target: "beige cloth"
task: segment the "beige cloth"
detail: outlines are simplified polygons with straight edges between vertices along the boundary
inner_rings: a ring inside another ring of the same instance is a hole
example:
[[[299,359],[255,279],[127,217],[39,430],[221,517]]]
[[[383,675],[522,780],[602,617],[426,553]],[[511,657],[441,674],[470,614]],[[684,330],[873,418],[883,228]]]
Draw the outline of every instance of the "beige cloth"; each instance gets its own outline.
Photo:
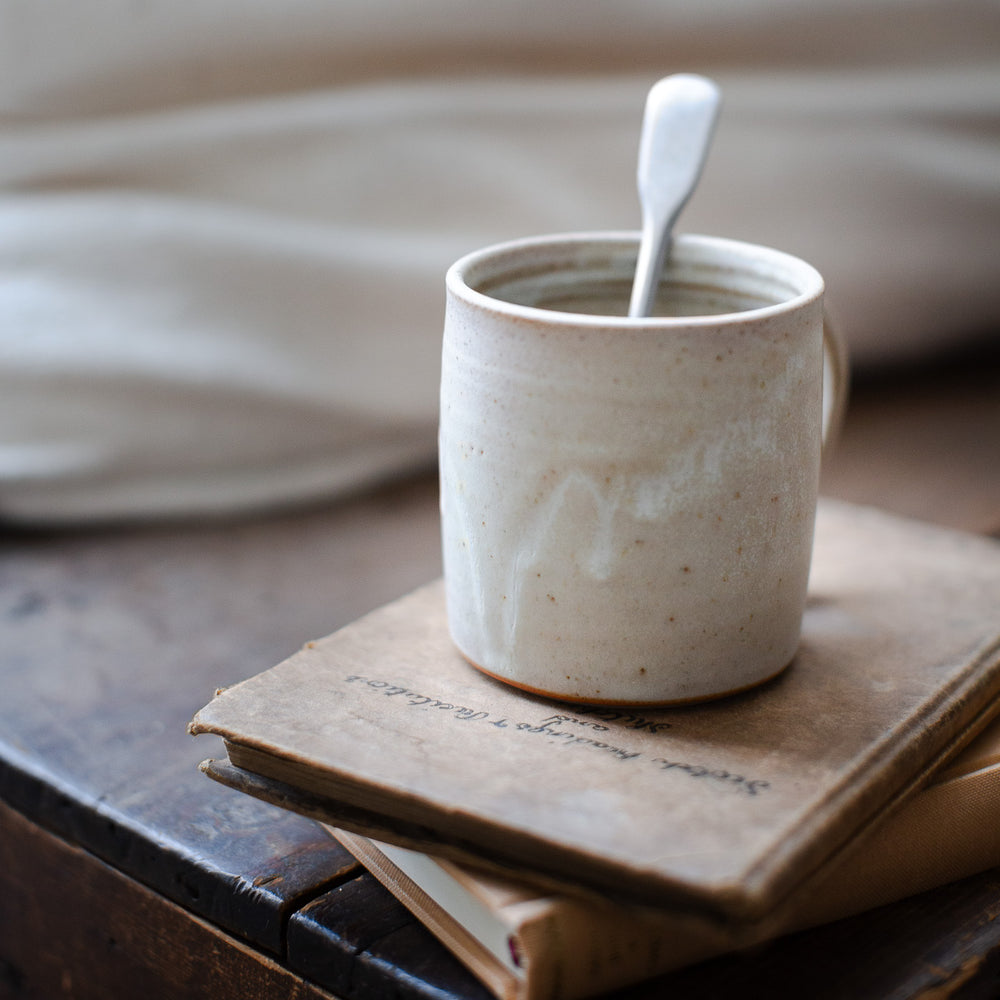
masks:
[[[433,459],[444,268],[460,253],[497,240],[546,231],[636,228],[635,159],[644,95],[657,77],[682,70],[707,73],[723,87],[725,103],[708,170],[680,228],[765,242],[804,255],[824,271],[841,325],[860,364],[922,352],[945,342],[998,327],[997,239],[1000,227],[1000,6],[991,0],[700,0],[549,0],[537,3],[208,0],[0,0],[0,518],[39,521],[223,511],[328,495]]]

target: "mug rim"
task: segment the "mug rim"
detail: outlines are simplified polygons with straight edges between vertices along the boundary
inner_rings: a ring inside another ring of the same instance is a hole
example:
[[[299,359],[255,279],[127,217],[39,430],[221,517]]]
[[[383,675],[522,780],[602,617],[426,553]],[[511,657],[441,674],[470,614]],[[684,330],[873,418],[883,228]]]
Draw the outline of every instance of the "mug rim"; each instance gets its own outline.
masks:
[[[446,272],[446,291],[472,305],[507,316],[559,325],[606,327],[626,327],[631,329],[710,325],[729,322],[761,320],[793,311],[821,297],[826,287],[819,271],[806,261],[792,254],[767,246],[725,237],[686,233],[674,235],[673,246],[682,254],[704,252],[719,255],[722,267],[727,261],[763,264],[774,270],[800,290],[778,302],[743,309],[694,315],[631,317],[619,315],[564,311],[510,301],[480,290],[471,278],[477,269],[494,268],[480,276],[479,283],[503,275],[496,266],[509,259],[515,262],[526,253],[536,255],[540,262],[544,261],[543,251],[567,251],[583,245],[606,246],[611,250],[634,246],[637,254],[640,237],[638,231],[582,231],[523,237],[483,247],[466,254],[453,263]]]

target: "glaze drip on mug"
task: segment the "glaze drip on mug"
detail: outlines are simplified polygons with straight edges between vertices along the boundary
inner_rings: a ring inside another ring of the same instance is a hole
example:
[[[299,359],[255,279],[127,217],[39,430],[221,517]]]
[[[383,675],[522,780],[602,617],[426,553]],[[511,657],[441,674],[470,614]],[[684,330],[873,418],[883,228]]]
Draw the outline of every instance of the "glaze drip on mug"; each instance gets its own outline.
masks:
[[[811,267],[774,251],[700,237],[677,239],[678,275],[712,272],[711,288],[733,283],[725,301],[766,300],[760,308],[714,315],[634,319],[597,312],[580,315],[502,301],[495,292],[530,285],[541,290],[530,302],[545,302],[546,273],[562,295],[574,283],[565,275],[575,254],[586,274],[598,259],[606,262],[600,289],[624,278],[636,250],[633,236],[552,238],[479,253],[450,271],[442,376],[440,449],[444,558],[450,629],[459,648],[475,665],[511,683],[565,699],[649,704],[712,697],[755,684],[783,670],[797,649],[810,558],[821,446],[823,347],[822,281]],[[520,265],[512,283],[511,253]]]

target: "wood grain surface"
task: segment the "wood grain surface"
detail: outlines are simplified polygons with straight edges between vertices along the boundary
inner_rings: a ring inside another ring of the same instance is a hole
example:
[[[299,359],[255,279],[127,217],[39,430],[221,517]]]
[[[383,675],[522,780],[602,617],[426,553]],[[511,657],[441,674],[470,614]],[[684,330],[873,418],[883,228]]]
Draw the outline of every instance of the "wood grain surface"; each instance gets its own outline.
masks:
[[[39,532],[0,530],[0,842],[0,997],[111,996],[311,997],[325,995],[307,982],[332,983],[337,996],[483,997],[481,989],[404,914],[383,923],[393,901],[363,895],[355,867],[315,824],[218,787],[196,770],[211,748],[185,734],[185,724],[216,688],[258,672],[300,647],[439,574],[436,481],[432,474],[330,505],[236,521]],[[990,873],[907,902],[692,969],[627,995],[696,997],[969,998],[994,995],[998,987],[1000,879]],[[825,493],[977,532],[1000,533],[1000,366],[995,353],[979,358],[858,381],[842,438],[824,473]]]
[[[268,1000],[277,996],[291,1000],[323,1000],[331,995],[302,980],[276,962],[126,876],[79,847],[69,845],[0,803],[0,927],[4,931],[0,955],[0,996],[50,1000],[61,997],[95,1000],[144,997],[177,1000],[209,996],[217,1000]]]

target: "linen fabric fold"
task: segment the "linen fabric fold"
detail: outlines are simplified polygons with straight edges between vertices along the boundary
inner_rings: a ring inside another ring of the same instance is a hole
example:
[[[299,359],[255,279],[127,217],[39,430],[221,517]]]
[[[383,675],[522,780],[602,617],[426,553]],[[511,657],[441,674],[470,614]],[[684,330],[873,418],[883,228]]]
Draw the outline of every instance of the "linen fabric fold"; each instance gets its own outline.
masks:
[[[5,1],[0,12],[0,520],[49,523],[237,511],[331,496],[434,461],[444,270],[476,246],[535,233],[638,228],[635,161],[644,96],[657,77],[682,70],[711,74],[723,88],[724,104],[710,162],[680,228],[769,244],[809,259],[826,276],[831,304],[860,365],[913,357],[997,326],[1000,314],[994,243],[1000,227],[1000,7],[972,0],[779,4],[553,0],[545,4],[367,3],[124,2]]]

